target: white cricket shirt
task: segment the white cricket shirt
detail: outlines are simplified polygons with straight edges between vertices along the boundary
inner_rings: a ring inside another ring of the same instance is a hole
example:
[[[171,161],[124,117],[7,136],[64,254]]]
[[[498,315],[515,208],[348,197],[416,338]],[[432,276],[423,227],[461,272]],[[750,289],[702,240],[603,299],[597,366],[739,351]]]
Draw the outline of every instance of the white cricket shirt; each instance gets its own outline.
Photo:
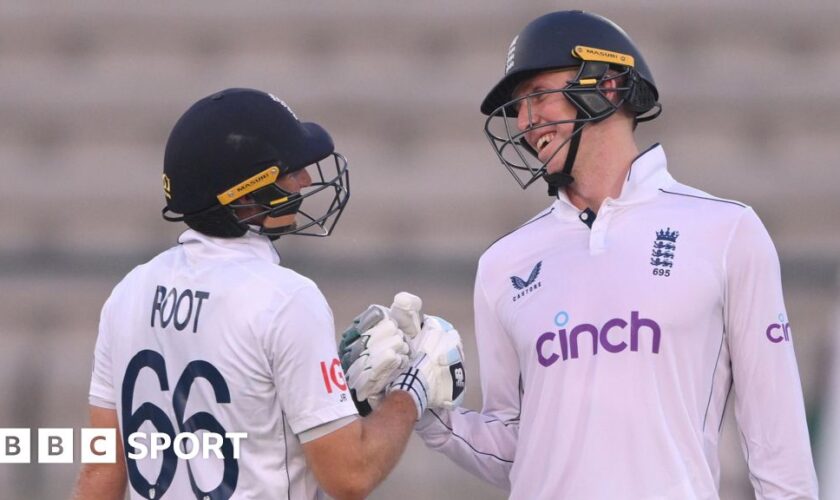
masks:
[[[800,383],[781,286],[778,256],[767,232],[751,208],[715,197],[676,182],[667,171],[663,149],[657,145],[635,159],[619,198],[606,200],[597,214],[575,208],[563,194],[543,213],[492,245],[480,259],[475,286],[475,319],[483,400],[482,413],[460,410],[428,414],[418,428],[427,445],[443,452],[471,472],[510,491],[513,499],[718,499],[719,469],[718,442],[725,403],[732,398],[751,480],[758,498],[817,498],[817,490]]]
[[[311,499],[322,495],[301,451],[300,433],[357,413],[346,387],[336,351],[333,314],[313,281],[279,265],[279,257],[268,238],[250,233],[235,239],[212,238],[188,229],[179,239],[180,244],[131,271],[115,288],[102,309],[90,394],[90,404],[117,410],[124,440],[131,432],[203,433],[247,432],[247,437],[239,440],[239,459],[232,459],[233,440],[227,439],[222,449],[225,460],[213,456],[181,459],[173,454],[128,461],[131,497],[160,499],[217,498],[245,499],[270,498]]]

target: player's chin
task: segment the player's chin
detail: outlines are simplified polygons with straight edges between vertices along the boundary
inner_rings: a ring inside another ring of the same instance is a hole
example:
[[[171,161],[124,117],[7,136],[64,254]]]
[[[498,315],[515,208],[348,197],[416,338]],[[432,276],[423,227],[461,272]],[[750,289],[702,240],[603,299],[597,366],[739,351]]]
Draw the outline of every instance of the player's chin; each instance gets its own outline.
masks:
[[[565,146],[553,156],[554,150],[548,151],[550,145],[540,154],[539,158],[544,164],[547,160],[546,173],[551,174],[557,173],[562,171],[565,163],[567,154]]]
[[[281,228],[294,225],[296,221],[296,214],[291,214],[275,217],[266,217],[263,223],[263,227],[267,229],[274,229]]]
[[[544,146],[539,152],[537,156],[540,161],[544,163],[548,162],[548,166],[551,167],[555,165],[559,165],[561,169],[568,150],[568,141],[564,141],[559,137],[554,137],[556,138]]]

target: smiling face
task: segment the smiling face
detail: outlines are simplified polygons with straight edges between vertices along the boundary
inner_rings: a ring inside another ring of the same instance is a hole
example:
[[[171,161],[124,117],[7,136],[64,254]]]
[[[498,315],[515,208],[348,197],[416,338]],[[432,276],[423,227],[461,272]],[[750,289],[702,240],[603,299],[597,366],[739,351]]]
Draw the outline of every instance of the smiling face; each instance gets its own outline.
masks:
[[[516,88],[513,94],[514,98],[520,99],[517,110],[517,128],[525,134],[525,140],[536,153],[541,162],[549,161],[547,168],[548,173],[561,172],[569,148],[563,143],[569,139],[574,128],[572,121],[577,117],[577,109],[565,96],[562,92],[550,92],[567,87],[568,83],[574,79],[578,69],[569,69],[541,73],[525,81]]]

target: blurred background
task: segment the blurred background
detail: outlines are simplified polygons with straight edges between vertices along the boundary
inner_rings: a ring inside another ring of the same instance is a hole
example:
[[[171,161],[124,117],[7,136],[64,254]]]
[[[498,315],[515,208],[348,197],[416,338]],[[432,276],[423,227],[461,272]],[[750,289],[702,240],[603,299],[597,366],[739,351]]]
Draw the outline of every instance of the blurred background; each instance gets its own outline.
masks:
[[[840,471],[840,374],[836,374],[840,247],[840,99],[836,96],[840,70],[840,4],[835,0],[789,2],[767,1],[590,0],[582,4],[541,0],[307,1],[114,2],[107,0],[0,0],[0,395],[0,427],[83,427],[87,417],[87,391],[100,306],[123,274],[174,243],[183,227],[162,221],[161,173],[164,142],[177,117],[195,100],[225,87],[242,86],[268,90],[290,103],[300,117],[326,125],[351,164],[352,199],[334,235],[328,239],[284,238],[278,244],[285,263],[316,280],[332,306],[339,329],[370,302],[387,302],[403,288],[424,296],[427,309],[450,319],[464,334],[469,365],[467,407],[480,408],[471,301],[475,263],[485,247],[550,203],[541,184],[523,193],[499,163],[483,137],[479,101],[501,75],[510,39],[531,19],[552,10],[583,7],[612,18],[626,29],[641,48],[657,80],[665,113],[638,131],[640,147],[662,142],[674,177],[720,196],[754,205],[773,236],[781,258],[786,295],[824,498],[840,498],[828,471]],[[471,477],[413,438],[408,454],[372,498],[505,498],[504,493]],[[2,499],[50,499],[68,496],[79,465],[0,465]],[[730,410],[722,445],[722,499],[753,498]]]

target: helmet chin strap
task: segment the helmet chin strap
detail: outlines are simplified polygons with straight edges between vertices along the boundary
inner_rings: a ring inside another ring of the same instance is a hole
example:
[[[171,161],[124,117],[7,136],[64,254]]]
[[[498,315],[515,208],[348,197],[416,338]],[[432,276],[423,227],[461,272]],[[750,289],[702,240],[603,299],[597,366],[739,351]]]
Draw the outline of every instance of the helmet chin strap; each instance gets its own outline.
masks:
[[[551,197],[556,197],[560,189],[574,182],[574,178],[571,174],[572,169],[575,162],[578,149],[582,134],[582,128],[587,124],[580,120],[587,116],[579,109],[572,133],[572,138],[569,144],[569,148],[565,162],[562,171],[551,174],[545,173],[542,178],[548,183],[548,195]]]
[[[263,226],[261,226],[257,233],[268,237],[271,241],[275,241],[279,239],[282,235],[288,234],[295,229],[296,229],[297,225],[294,221],[293,223],[286,225],[273,228],[266,228]]]

